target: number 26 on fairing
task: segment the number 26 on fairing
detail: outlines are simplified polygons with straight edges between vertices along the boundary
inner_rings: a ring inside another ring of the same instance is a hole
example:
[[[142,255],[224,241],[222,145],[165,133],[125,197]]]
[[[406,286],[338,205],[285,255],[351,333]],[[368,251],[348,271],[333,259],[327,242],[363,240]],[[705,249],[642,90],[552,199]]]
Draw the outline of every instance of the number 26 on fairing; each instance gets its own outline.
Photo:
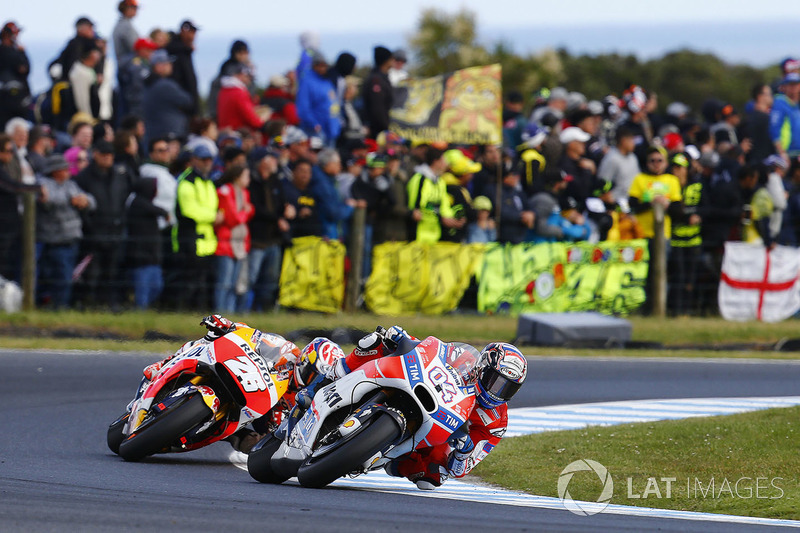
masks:
[[[258,366],[249,358],[243,355],[235,359],[231,359],[224,362],[225,366],[235,375],[240,382],[245,392],[253,392],[266,390],[268,386]]]

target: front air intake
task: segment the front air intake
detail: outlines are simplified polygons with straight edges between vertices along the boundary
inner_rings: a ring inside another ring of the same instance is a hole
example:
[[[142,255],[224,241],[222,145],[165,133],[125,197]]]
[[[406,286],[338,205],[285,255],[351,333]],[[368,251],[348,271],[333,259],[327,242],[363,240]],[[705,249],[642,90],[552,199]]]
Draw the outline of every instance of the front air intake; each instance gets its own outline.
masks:
[[[437,403],[431,394],[427,387],[420,383],[415,386],[413,390],[415,396],[427,413],[434,413],[437,409]]]

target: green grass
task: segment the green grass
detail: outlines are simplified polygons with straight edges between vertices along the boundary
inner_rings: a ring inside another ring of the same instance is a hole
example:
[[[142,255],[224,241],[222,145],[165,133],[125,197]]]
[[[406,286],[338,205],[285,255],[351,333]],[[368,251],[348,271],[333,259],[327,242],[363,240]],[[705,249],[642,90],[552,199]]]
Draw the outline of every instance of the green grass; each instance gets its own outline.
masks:
[[[198,325],[201,315],[188,313],[130,312],[119,314],[96,312],[35,312],[0,315],[0,348],[54,348],[169,352],[178,341],[143,342],[146,331],[156,331],[182,339],[196,338],[204,331]],[[524,352],[534,355],[631,356],[796,358],[796,353],[753,349],[701,350],[685,347],[690,344],[716,346],[744,343],[772,344],[784,338],[800,337],[795,319],[773,324],[728,322],[719,318],[680,318],[660,319],[645,317],[632,317],[633,340],[663,343],[669,350],[647,349],[616,350],[536,347],[527,347]],[[283,311],[273,313],[230,316],[266,331],[284,334],[295,329],[349,327],[370,331],[378,324],[389,326],[399,324],[418,337],[434,335],[446,340],[460,340],[480,347],[494,340],[512,340],[516,335],[517,319],[513,317],[464,315],[390,317],[363,313],[331,315],[307,312],[295,313]],[[84,339],[52,338],[58,329],[87,335]],[[107,339],[91,338],[104,335]]]
[[[573,461],[587,458],[597,461],[607,468],[614,482],[613,504],[800,520],[800,424],[800,406],[726,416],[634,424],[545,433],[505,439],[472,473],[484,481],[504,487],[539,495],[557,497],[557,481],[562,470]],[[575,500],[596,501],[603,486],[594,472],[577,472],[569,483],[569,492]],[[673,478],[670,497],[666,498],[667,482],[661,478]]]

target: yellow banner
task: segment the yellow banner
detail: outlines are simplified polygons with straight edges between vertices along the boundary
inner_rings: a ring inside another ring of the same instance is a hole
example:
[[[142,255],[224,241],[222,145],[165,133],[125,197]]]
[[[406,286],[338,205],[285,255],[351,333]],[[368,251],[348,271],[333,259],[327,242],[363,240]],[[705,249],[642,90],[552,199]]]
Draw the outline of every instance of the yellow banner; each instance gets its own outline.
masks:
[[[373,254],[373,269],[365,288],[365,302],[370,310],[377,314],[392,315],[403,315],[419,313],[441,314],[454,310],[457,306],[470,282],[472,275],[479,266],[483,256],[485,245],[481,244],[465,245],[450,243],[421,244],[417,243],[390,242],[375,246]]]
[[[279,304],[284,307],[332,313],[338,312],[342,307],[345,287],[344,274],[345,248],[343,244],[337,241],[327,241],[318,237],[309,236],[293,239],[291,247],[284,252],[280,281]]]
[[[394,89],[394,106],[390,112],[390,130],[413,142],[431,142],[442,141],[459,144],[502,144],[502,67],[498,64],[473,67],[430,78],[406,81]]]

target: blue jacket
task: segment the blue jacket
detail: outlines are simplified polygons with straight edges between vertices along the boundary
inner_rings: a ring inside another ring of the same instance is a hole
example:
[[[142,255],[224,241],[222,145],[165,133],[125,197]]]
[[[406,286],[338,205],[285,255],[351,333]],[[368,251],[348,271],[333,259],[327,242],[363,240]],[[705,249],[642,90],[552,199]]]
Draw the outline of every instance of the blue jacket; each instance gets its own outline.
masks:
[[[174,80],[170,78],[158,77],[147,81],[151,82],[145,89],[142,104],[144,119],[148,140],[172,133],[184,139],[187,135],[188,115],[195,105],[191,95],[187,92]]]
[[[785,95],[780,94],[775,97],[770,114],[770,124],[769,128],[770,137],[773,142],[781,141],[785,150],[794,153],[800,153],[800,107],[789,100]]]
[[[296,98],[296,106],[301,128],[308,134],[321,136],[326,144],[332,145],[339,136],[341,125],[339,120],[340,106],[336,96],[336,89],[329,79],[320,77],[315,71],[311,70],[306,73],[300,81]]]
[[[343,239],[347,232],[345,227],[340,228],[340,223],[349,220],[353,212],[353,208],[342,201],[339,196],[332,178],[323,172],[319,166],[313,166],[310,188],[312,195],[317,203],[319,216],[323,230],[323,236],[333,240]]]

